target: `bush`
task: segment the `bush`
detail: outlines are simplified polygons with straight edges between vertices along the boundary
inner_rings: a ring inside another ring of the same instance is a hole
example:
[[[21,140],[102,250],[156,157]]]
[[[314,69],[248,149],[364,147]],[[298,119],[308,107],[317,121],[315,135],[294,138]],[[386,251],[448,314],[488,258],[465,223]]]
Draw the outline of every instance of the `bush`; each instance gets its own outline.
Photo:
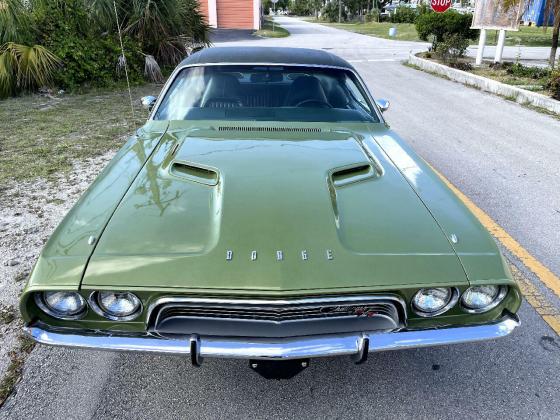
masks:
[[[537,79],[548,78],[551,73],[550,69],[546,68],[525,66],[519,63],[513,63],[506,66],[506,72],[511,75],[519,77],[524,77],[528,78]]]
[[[372,9],[370,12],[365,15],[365,21],[368,22],[378,22],[380,19],[380,14],[378,9]]]
[[[398,6],[395,10],[390,19],[391,23],[414,23],[418,15],[417,11],[413,8],[402,6]]]
[[[437,44],[443,41],[446,36],[453,35],[458,35],[465,39],[476,39],[478,35],[478,31],[470,28],[472,20],[472,14],[461,14],[451,10],[441,14],[432,12],[421,14],[417,17],[415,24],[419,38],[425,41],[429,40],[430,36],[433,36],[433,49],[437,50]]]
[[[322,17],[329,22],[338,22],[339,13],[339,9],[338,2],[334,1],[331,1],[326,4],[322,10]],[[341,15],[343,21],[345,21],[347,17],[345,10],[343,6]]]
[[[555,99],[560,100],[560,69],[557,68],[556,70],[552,71],[552,72],[549,79],[548,86],[552,93],[552,97]]]
[[[451,35],[446,35],[442,41],[438,43],[436,52],[436,56],[441,59],[444,63],[449,64],[456,64],[459,58],[464,57],[466,51],[469,45],[469,40],[458,34],[453,34]]]

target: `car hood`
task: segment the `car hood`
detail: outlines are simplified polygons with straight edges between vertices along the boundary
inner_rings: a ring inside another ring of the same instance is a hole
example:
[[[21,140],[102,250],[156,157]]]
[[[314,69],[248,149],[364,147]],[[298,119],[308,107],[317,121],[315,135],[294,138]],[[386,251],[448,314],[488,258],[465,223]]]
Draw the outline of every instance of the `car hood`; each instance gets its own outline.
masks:
[[[139,173],[113,214],[95,248],[83,279],[85,286],[140,288],[177,288],[194,291],[222,290],[240,293],[255,291],[281,292],[355,288],[375,289],[439,283],[460,285],[467,282],[464,270],[448,239],[414,190],[373,138],[346,131],[324,131],[292,134],[284,132],[246,132],[227,127],[222,130],[200,129],[168,131]]]

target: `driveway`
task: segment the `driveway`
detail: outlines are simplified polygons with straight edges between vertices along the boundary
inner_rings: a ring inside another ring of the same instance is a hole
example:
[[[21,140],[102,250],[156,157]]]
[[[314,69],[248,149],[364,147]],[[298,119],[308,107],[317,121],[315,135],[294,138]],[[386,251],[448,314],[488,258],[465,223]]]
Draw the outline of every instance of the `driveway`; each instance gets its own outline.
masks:
[[[524,324],[511,336],[496,342],[373,354],[365,365],[356,366],[346,359],[314,360],[308,369],[290,381],[267,381],[253,373],[243,361],[208,360],[200,369],[193,368],[187,359],[37,347],[28,359],[22,381],[0,412],[0,417],[9,419],[69,417],[73,419],[110,418],[158,419],[197,418],[458,418],[557,418],[560,411],[560,339],[531,306],[524,302],[520,314]],[[558,252],[560,222],[560,121],[491,95],[403,66],[400,62],[408,53],[423,48],[419,44],[379,39],[285,18],[278,21],[292,33],[289,38],[226,40],[227,45],[256,45],[309,47],[327,49],[353,62],[376,97],[387,97],[393,105],[386,115],[393,128],[409,141],[421,155],[501,225],[530,252],[558,275],[560,271]],[[512,258],[536,289],[558,309],[559,300],[516,260]]]

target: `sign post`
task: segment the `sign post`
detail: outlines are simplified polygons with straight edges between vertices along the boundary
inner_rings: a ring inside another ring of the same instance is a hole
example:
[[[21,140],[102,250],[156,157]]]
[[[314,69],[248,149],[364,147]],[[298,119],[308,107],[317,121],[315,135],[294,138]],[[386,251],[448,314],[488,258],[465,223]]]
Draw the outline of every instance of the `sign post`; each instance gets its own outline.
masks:
[[[273,33],[275,30],[275,23],[274,19],[276,15],[275,14],[275,7],[276,3],[280,0],[271,0],[271,1],[273,4],[273,11],[272,28]]]
[[[486,41],[486,36],[487,32],[484,28],[480,30],[480,34],[478,47],[476,59],[475,64],[476,66],[480,66],[482,63],[484,52],[485,45]]]
[[[472,23],[471,28],[481,30],[476,60],[476,65],[481,65],[482,62],[487,30],[499,30],[499,36],[494,59],[494,63],[501,63],[506,35],[506,30],[511,31],[518,31],[520,18],[524,10],[524,1],[518,0],[514,0],[513,3],[506,5],[502,2],[494,0],[476,0]]]

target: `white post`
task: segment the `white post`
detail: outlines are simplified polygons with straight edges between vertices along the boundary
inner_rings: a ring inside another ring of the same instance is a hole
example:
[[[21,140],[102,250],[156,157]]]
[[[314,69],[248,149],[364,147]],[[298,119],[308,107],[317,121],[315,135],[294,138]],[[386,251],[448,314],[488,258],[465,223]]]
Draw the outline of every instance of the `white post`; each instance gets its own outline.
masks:
[[[498,42],[496,48],[495,56],[494,61],[496,63],[501,63],[502,59],[503,51],[505,42],[506,30],[502,29],[499,32]]]
[[[478,48],[477,53],[476,60],[475,62],[476,66],[480,66],[482,63],[484,52],[485,45],[486,41],[486,37],[487,33],[486,34],[486,29],[480,29],[480,34]]]

